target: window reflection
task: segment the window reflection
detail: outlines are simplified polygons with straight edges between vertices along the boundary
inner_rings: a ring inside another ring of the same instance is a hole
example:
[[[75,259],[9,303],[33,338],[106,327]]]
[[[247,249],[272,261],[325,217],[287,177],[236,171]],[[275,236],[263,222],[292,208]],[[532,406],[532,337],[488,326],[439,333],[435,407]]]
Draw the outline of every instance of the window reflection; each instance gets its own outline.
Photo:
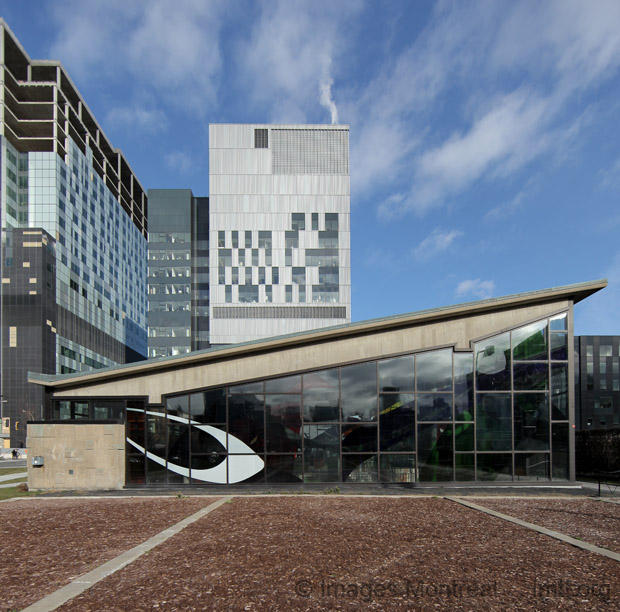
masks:
[[[514,360],[545,360],[548,358],[547,353],[548,349],[547,342],[547,325],[546,321],[542,321],[512,331],[513,353]]]
[[[381,392],[398,391],[414,391],[414,356],[406,356],[387,360],[378,361],[379,388]]]
[[[377,386],[376,379],[377,375],[376,362],[368,363],[341,368],[341,405],[343,421],[377,421]]]
[[[303,398],[304,406],[303,417],[306,422],[330,422],[339,420],[339,370],[335,368],[333,369],[309,373],[303,375]]]
[[[506,333],[486,340],[475,345],[476,384],[478,390],[510,390],[511,385],[510,366],[510,334]]]
[[[452,349],[445,349],[416,355],[416,383],[418,392],[447,391],[452,390]]]

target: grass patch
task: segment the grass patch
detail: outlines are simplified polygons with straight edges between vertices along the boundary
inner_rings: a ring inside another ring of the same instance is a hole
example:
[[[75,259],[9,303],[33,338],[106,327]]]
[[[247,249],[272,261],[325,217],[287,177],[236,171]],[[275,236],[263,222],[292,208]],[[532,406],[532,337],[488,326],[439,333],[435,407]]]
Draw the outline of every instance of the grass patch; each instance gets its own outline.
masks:
[[[0,488],[0,500],[2,500],[20,497],[30,497],[38,495],[36,491],[26,491],[20,490],[17,486],[15,487]]]
[[[4,468],[0,463],[0,476],[8,475],[10,474],[17,473],[21,473],[27,471],[27,467],[23,466],[24,467],[18,467]]]

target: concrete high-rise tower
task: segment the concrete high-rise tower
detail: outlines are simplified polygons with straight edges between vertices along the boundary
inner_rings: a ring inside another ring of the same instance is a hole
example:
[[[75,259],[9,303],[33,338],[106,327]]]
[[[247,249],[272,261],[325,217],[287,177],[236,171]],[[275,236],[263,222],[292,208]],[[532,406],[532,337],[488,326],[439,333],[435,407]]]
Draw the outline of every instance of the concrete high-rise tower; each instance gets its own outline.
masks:
[[[255,125],[213,124],[209,126],[209,179],[210,341],[212,345],[228,344],[347,323],[351,319],[349,127],[345,125]]]

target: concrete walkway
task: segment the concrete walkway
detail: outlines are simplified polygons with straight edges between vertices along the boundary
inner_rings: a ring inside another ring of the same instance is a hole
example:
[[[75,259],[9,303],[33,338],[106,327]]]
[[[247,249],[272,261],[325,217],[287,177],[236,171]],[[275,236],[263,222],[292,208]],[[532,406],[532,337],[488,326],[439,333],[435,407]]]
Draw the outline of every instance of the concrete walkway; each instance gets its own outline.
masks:
[[[15,479],[27,477],[28,473],[26,472],[19,472],[21,473],[16,473],[4,475],[0,476],[0,482],[4,482]]]
[[[144,554],[165,541],[199,519],[205,516],[223,504],[231,500],[231,497],[224,497],[150,538],[141,544],[125,552],[75,580],[44,598],[22,610],[22,612],[50,612],[88,589],[100,581],[131,563]]]

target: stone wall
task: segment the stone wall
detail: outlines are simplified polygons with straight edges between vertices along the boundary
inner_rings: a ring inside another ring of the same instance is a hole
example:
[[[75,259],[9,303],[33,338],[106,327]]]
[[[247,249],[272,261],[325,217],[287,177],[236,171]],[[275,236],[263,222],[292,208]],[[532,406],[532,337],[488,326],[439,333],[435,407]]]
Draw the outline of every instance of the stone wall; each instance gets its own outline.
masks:
[[[125,483],[125,426],[117,424],[91,424],[87,423],[74,424],[30,423],[28,427],[28,485],[30,490],[71,490],[75,489],[99,490],[122,489]],[[32,467],[34,457],[43,457],[44,465],[40,467]]]

